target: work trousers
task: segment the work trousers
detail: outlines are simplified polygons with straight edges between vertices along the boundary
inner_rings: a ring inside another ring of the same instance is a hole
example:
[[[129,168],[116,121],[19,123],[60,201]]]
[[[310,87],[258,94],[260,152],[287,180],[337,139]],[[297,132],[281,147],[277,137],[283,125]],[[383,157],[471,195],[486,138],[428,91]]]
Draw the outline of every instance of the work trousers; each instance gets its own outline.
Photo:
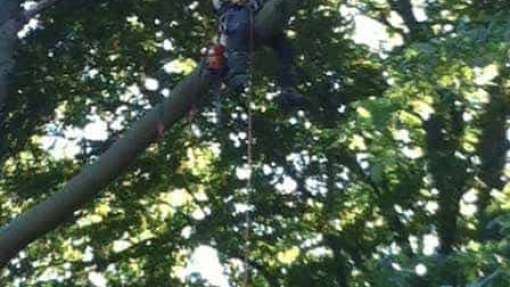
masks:
[[[250,53],[254,46],[254,31],[252,31],[252,13],[249,7],[243,6],[233,6],[226,10],[222,16],[221,25],[225,40],[227,64],[226,82],[228,86],[237,91],[243,91],[250,83],[249,68],[250,70]],[[279,84],[283,89],[295,86],[296,79],[294,64],[295,54],[291,45],[285,34],[281,33],[266,42],[262,43],[272,48],[275,52],[279,62]]]

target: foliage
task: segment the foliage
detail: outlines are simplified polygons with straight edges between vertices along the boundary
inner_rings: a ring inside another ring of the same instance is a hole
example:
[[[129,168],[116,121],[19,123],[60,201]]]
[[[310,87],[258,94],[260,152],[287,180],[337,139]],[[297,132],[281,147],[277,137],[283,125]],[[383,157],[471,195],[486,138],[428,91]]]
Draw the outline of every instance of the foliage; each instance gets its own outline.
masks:
[[[246,207],[246,99],[230,94],[224,96],[222,125],[215,123],[211,101],[191,123],[183,121],[133,164],[126,175],[112,182],[104,193],[66,225],[31,245],[0,275],[1,286],[88,286],[91,272],[101,273],[111,286],[212,286],[197,273],[181,278],[195,247],[206,245],[217,249],[231,285],[240,287],[243,279],[245,208],[252,210],[249,262],[254,286],[508,286],[510,282],[510,196],[507,129],[510,112],[509,54],[510,26],[507,1],[428,1],[424,4],[427,17],[419,34],[403,34],[404,44],[378,53],[348,38],[355,30],[353,20],[341,16],[339,8],[348,6],[382,23],[392,33],[404,33],[404,28],[387,22],[395,7],[384,1],[333,1],[307,0],[289,27],[297,52],[300,81],[299,89],[315,104],[312,110],[283,114],[269,97],[276,92],[273,54],[263,51],[257,54],[254,72],[254,150],[253,191]],[[200,50],[214,33],[215,21],[207,1],[64,1],[40,17],[41,26],[27,36],[20,47],[6,122],[0,137],[9,146],[0,181],[0,223],[4,223],[61,187],[84,165],[91,162],[150,107],[155,105],[199,60]],[[60,154],[47,143],[60,138],[73,142],[80,148],[77,153]],[[78,130],[90,128],[99,119],[106,123],[107,137],[82,137]],[[145,79],[158,79],[157,92],[144,88]]]

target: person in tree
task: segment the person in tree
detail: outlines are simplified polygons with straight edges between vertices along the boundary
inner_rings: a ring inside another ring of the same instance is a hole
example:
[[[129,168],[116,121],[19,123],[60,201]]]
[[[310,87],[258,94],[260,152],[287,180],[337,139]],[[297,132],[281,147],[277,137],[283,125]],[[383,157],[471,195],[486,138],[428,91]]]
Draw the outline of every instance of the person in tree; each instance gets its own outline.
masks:
[[[262,8],[263,0],[212,0],[215,13],[218,15],[220,24],[220,42],[226,49],[225,55],[227,69],[225,79],[227,85],[233,90],[237,92],[244,92],[250,85],[249,64],[250,66],[250,53],[253,46],[252,31],[252,17]],[[294,52],[290,43],[283,32],[265,43],[275,51],[280,63],[279,74],[279,83],[281,91],[278,102],[283,108],[294,107],[302,107],[306,105],[306,99],[296,91],[296,79],[294,61]]]

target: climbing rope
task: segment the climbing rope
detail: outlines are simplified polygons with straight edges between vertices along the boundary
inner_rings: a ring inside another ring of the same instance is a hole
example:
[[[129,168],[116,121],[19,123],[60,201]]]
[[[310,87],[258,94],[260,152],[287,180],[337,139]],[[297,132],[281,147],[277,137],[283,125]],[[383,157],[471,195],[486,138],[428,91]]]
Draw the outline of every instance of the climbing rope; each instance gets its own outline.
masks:
[[[252,221],[250,209],[252,188],[253,160],[253,123],[252,100],[254,91],[253,86],[254,77],[253,77],[254,47],[254,12],[252,7],[250,7],[250,37],[249,41],[250,71],[250,84],[247,93],[247,110],[248,116],[247,139],[247,156],[248,174],[246,190],[246,203],[247,208],[245,214],[245,228],[244,239],[245,243],[244,250],[244,287],[248,287],[250,283],[251,273],[249,262],[251,229]]]

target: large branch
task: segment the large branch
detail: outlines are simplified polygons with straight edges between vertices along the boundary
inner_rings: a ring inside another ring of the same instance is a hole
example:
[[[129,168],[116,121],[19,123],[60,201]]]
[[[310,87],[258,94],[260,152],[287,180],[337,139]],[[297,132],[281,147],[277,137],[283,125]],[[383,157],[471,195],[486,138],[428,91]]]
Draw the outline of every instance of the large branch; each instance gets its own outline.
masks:
[[[210,81],[207,73],[199,69],[192,74],[175,88],[169,98],[149,112],[141,119],[102,155],[94,164],[84,168],[81,172],[69,181],[63,189],[16,218],[0,230],[0,268],[4,266],[21,250],[33,241],[54,229],[67,220],[72,217],[73,213],[87,203],[93,200],[101,190],[125,171],[128,167],[157,137],[156,127],[160,122],[168,129],[179,120],[190,108],[197,99],[207,91]],[[258,13],[255,22],[257,36],[265,40],[280,32],[282,28],[286,26],[289,16],[298,8],[299,0],[272,0]]]

